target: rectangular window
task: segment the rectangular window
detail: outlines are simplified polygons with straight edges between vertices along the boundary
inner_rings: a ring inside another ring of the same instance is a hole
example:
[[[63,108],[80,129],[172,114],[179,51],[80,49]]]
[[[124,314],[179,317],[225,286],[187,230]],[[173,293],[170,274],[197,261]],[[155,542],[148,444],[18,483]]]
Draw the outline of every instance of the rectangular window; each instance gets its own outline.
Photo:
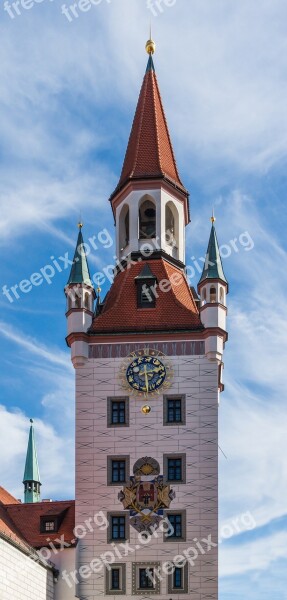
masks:
[[[125,532],[125,516],[112,516],[111,520],[112,530],[112,540],[124,540],[126,539]]]
[[[160,575],[160,562],[138,562],[136,563],[132,563],[132,596],[141,595],[142,597],[144,590],[147,595],[160,595],[160,583],[162,579]]]
[[[125,482],[126,476],[126,464],[124,460],[113,460],[112,463],[112,482],[115,483],[122,482],[120,483]]]
[[[176,589],[182,589],[183,585],[182,576],[183,576],[183,572],[182,568],[176,567],[175,567],[173,575],[173,588]]]
[[[154,289],[153,289],[156,284],[156,279],[148,282],[146,281],[142,282],[138,282],[137,287],[137,308],[154,308],[156,305],[156,298]]]
[[[107,467],[108,485],[117,485],[122,486],[122,484],[127,483],[129,479],[129,456],[125,455],[119,455],[115,456],[107,456]]]
[[[112,596],[121,595],[126,595],[126,565],[119,563],[113,563],[110,568],[106,568],[105,575],[105,589],[106,595],[114,595]]]
[[[182,514],[178,513],[180,514],[170,514],[168,517],[171,526],[172,532],[170,536],[168,537],[178,538],[182,538]]]
[[[107,423],[108,427],[115,427],[128,426],[129,420],[129,410],[128,397],[122,397],[116,398],[110,397],[112,398],[108,398],[107,415],[108,416]]]
[[[168,576],[168,594],[188,594],[188,563],[187,560],[183,567],[177,567],[175,564],[173,570]]]
[[[125,424],[126,419],[125,408],[125,402],[123,401],[112,401],[112,419],[111,417],[112,424]]]
[[[168,461],[168,480],[171,481],[181,481],[182,479],[182,462],[181,458],[169,458]]]
[[[185,395],[175,396],[165,395],[163,405],[163,425],[184,425],[186,421],[185,412],[185,406],[186,404],[185,399]]]
[[[112,568],[111,573],[111,589],[114,590],[120,590],[120,569],[118,568]]]
[[[55,531],[55,521],[46,521],[45,524],[45,531]]]
[[[140,567],[139,572],[139,588],[142,589],[154,589],[154,584],[153,580],[154,570],[151,568],[147,568],[141,569]]]
[[[174,454],[172,455],[164,455],[163,459],[164,465],[164,478],[166,482],[185,483],[186,479],[186,454]]]

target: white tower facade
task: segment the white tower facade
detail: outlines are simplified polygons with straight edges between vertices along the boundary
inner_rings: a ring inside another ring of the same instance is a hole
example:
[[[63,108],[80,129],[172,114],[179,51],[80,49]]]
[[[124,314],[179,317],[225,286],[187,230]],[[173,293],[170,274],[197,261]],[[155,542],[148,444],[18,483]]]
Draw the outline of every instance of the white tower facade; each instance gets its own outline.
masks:
[[[103,304],[98,304],[96,315],[81,305],[82,320],[68,325],[68,342],[76,372],[76,532],[78,536],[78,559],[74,576],[77,583],[77,597],[87,600],[109,597],[173,600],[188,598],[195,600],[218,600],[218,562],[217,539],[218,517],[218,393],[222,388],[220,372],[226,332],[224,320],[226,281],[210,281],[204,272],[198,289],[202,295],[200,313],[187,281],[184,268],[184,229],[189,220],[188,194],[180,181],[173,153],[152,59],[154,44],[148,41],[149,62],[140,95],[119,184],[110,199],[116,223],[118,266],[114,282]],[[216,290],[215,301],[210,298],[212,285]],[[221,295],[221,286],[225,291],[224,300]]]

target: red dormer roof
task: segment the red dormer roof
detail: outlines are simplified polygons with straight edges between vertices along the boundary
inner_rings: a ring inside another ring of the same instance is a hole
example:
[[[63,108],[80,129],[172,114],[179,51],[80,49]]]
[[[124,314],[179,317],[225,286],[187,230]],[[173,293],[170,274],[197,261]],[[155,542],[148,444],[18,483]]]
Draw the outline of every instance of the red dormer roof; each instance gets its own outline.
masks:
[[[119,183],[112,197],[129,181],[134,179],[153,178],[165,178],[169,180],[187,194],[180,179],[178,172],[163,106],[153,63],[151,55],[143,82],[133,122]]]
[[[157,291],[158,295],[154,308],[137,308],[137,294],[136,279],[143,269],[143,262],[140,261],[127,267],[123,272],[118,273],[108,294],[101,313],[95,317],[90,329],[90,333],[136,332],[155,331],[199,330],[203,327],[191,291],[184,273],[178,268],[163,259],[155,259],[146,261],[158,284]],[[165,292],[163,284],[161,290],[160,285],[162,281],[166,282]]]
[[[0,501],[0,531],[13,540],[26,547],[28,545],[37,549],[43,547],[48,546],[50,541],[57,546],[60,540],[70,546],[74,546],[76,542],[74,533],[75,521],[75,501],[57,501],[53,502],[21,503],[14,499],[13,504],[6,504]],[[52,519],[52,517],[59,517],[62,515],[59,528],[57,532],[52,531],[41,533],[41,518]],[[4,490],[9,497],[10,494]]]

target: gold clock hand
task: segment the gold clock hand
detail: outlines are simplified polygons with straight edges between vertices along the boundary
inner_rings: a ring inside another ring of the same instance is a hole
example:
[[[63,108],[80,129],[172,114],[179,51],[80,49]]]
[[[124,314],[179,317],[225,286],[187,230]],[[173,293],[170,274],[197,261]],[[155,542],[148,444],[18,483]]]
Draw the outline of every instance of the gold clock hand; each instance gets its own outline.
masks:
[[[144,369],[145,377],[146,388],[147,394],[149,390],[149,386],[148,377],[146,365],[145,365]]]

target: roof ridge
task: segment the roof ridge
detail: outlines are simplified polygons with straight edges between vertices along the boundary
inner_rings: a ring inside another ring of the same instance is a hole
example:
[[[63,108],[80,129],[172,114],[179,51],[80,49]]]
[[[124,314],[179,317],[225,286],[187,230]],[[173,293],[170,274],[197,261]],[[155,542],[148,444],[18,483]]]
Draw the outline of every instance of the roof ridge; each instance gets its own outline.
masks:
[[[189,313],[192,312],[191,309],[187,308],[178,298],[174,290],[174,287],[171,280],[170,276],[166,267],[166,263],[163,259],[163,264],[165,272],[169,281],[171,281],[171,290],[173,294],[176,303],[186,311]],[[177,269],[177,271],[181,274],[183,278],[183,282],[185,283],[189,293],[190,299],[193,305],[194,311],[195,309],[196,314],[198,314],[198,310],[195,303],[186,277],[184,272]],[[173,266],[174,270],[175,269],[177,268]]]
[[[171,153],[177,177],[181,185],[183,185],[180,178],[177,166],[174,152],[167,121],[164,108],[162,99],[156,74],[154,71],[154,80],[156,88],[162,114],[169,143]],[[164,172],[162,165],[161,148],[159,143],[158,124],[158,115],[156,110],[155,112],[156,128],[157,132],[158,144],[158,151],[160,167],[165,175],[169,175]]]

